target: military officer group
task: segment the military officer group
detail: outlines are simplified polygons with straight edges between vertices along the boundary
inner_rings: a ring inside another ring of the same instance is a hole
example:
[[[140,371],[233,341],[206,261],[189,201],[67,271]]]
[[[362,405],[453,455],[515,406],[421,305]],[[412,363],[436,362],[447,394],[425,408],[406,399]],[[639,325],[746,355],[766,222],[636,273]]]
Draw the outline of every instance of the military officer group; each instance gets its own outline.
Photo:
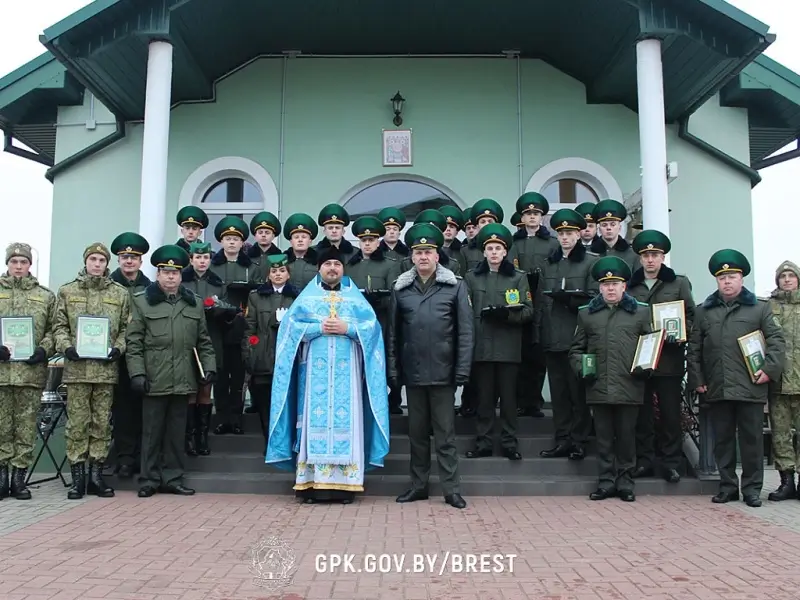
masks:
[[[140,498],[158,493],[194,494],[185,484],[183,454],[209,456],[209,431],[216,412],[214,435],[243,434],[244,388],[248,388],[265,437],[267,463],[288,459],[297,474],[295,489],[308,502],[333,499],[349,503],[364,484],[363,471],[381,465],[388,448],[388,414],[401,414],[401,387],[406,388],[411,454],[411,485],[397,502],[427,500],[432,436],[446,503],[459,509],[467,505],[460,492],[454,425],[455,417],[475,419],[476,440],[466,459],[492,456],[499,403],[499,446],[510,461],[522,460],[516,436],[518,418],[542,418],[542,385],[548,375],[554,426],[554,444],[540,456],[582,461],[591,435],[595,437],[599,468],[597,488],[589,498],[635,501],[635,479],[658,474],[671,483],[680,481],[682,466],[682,379],[688,370],[688,386],[705,396],[714,433],[714,452],[721,480],[715,504],[742,499],[751,507],[759,506],[764,466],[762,429],[764,404],[770,402],[776,463],[781,473],[781,487],[770,495],[771,501],[797,497],[792,429],[800,416],[800,370],[792,363],[800,316],[797,266],[789,261],[778,267],[773,297],[761,300],[742,285],[751,268],[747,258],[734,249],[719,250],[707,262],[718,289],[696,306],[688,279],[663,264],[672,244],[665,234],[646,229],[630,243],[619,234],[627,210],[612,199],[555,211],[549,231],[541,222],[550,209],[544,196],[529,192],[519,197],[509,231],[499,203],[486,198],[464,211],[448,205],[420,212],[401,241],[407,218],[397,207],[351,221],[342,205],[326,205],[317,218],[297,212],[281,223],[271,212],[258,213],[248,225],[238,217],[224,217],[213,230],[221,250],[201,240],[209,218],[199,207],[184,207],[177,215],[183,238],[150,253],[158,277],[152,283],[140,270],[150,244],[135,232],[122,233],[109,246],[95,241],[85,249],[79,275],[54,294],[30,275],[31,247],[15,242],[6,249],[7,274],[0,278],[0,317],[28,316],[34,321],[35,352],[19,358],[0,345],[0,497],[31,498],[26,482],[33,455],[37,413],[49,358],[63,353],[68,412],[66,450],[72,477],[68,498],[115,495],[102,474],[113,441],[117,476],[128,479],[138,473]],[[314,363],[331,353],[336,372],[353,360],[356,386],[340,387],[334,374],[321,389],[310,374],[306,390],[293,391],[297,363],[312,362],[290,343],[293,309],[312,288],[327,295],[313,335],[304,327],[297,339],[312,347]],[[631,368],[640,336],[653,332],[652,305],[683,300],[687,337],[668,333],[656,369]],[[109,319],[107,359],[85,358],[77,351],[77,320],[83,314]],[[758,330],[764,335],[766,353],[755,374],[749,372],[736,340]],[[369,345],[357,318],[348,319],[362,304],[380,337],[379,349]],[[345,426],[326,416],[321,426],[313,416],[328,412],[347,416]],[[312,410],[303,395],[323,397],[322,409]],[[347,226],[359,241],[358,250],[343,237]],[[275,243],[281,232],[291,246],[283,253]],[[335,339],[348,342],[341,363]],[[737,436],[743,477],[736,476]],[[110,273],[111,253],[118,257],[119,267]],[[594,356],[595,368],[585,369],[585,356]],[[461,406],[455,407],[455,392],[462,385]],[[345,479],[325,478],[332,471],[345,473]],[[344,442],[350,460],[339,460]],[[321,226],[325,238],[312,246]],[[284,413],[289,424],[278,434]]]

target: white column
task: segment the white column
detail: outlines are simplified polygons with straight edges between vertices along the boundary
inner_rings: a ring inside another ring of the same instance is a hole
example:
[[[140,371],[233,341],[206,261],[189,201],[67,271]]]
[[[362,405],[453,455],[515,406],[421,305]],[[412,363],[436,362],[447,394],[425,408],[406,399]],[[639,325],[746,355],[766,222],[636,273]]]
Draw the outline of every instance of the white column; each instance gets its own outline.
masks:
[[[165,243],[166,198],[171,96],[173,60],[173,48],[170,43],[162,41],[153,41],[149,45],[143,139],[139,228],[139,233],[147,239],[152,251]],[[145,258],[142,269],[152,279],[155,274],[155,268],[150,265],[149,258]]]
[[[666,137],[661,41],[657,39],[645,39],[636,44],[640,154],[642,173],[642,208],[644,229],[655,229],[669,236],[669,212],[667,170]]]

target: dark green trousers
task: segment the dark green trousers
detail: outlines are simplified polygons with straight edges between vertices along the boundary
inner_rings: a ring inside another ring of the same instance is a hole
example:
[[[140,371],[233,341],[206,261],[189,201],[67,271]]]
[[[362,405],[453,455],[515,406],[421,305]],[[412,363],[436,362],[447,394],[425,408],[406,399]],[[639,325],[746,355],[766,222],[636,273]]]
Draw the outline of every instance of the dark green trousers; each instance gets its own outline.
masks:
[[[598,462],[598,487],[604,489],[633,490],[634,482],[632,472],[636,465],[636,443],[635,438],[637,418],[639,410],[639,405],[617,405],[598,404],[592,406],[595,427]]]
[[[679,469],[683,458],[682,406],[681,377],[655,376],[647,380],[643,404],[639,412],[636,431],[637,459],[637,466],[651,468],[655,466],[656,458],[656,448],[661,449],[662,459],[661,463],[664,469]],[[660,419],[656,428],[654,417],[655,413],[653,401],[654,392],[658,397]]]
[[[455,440],[454,410],[455,396],[455,386],[433,386],[415,387],[407,386],[407,396],[409,432],[411,455],[411,475],[413,489],[427,489],[431,466],[431,450],[429,434],[432,426],[440,480],[444,495],[459,493],[458,458]]]
[[[709,413],[714,435],[714,453],[720,477],[720,492],[738,492],[740,486],[736,472],[737,460],[737,437],[742,466],[741,491],[743,495],[760,495],[763,485],[764,463],[763,440],[763,431],[764,405],[760,403],[737,401],[720,401],[709,404]]]
[[[141,460],[141,466],[139,480],[140,486],[149,485],[156,487],[163,484],[182,484],[184,473],[183,455],[188,395],[171,395],[169,396],[144,396],[142,403],[143,408],[142,417],[143,426]]]
[[[555,440],[557,444],[564,443],[570,443],[575,446],[585,446],[590,433],[592,424],[591,415],[586,403],[584,386],[574,373],[569,360],[568,352],[546,352],[547,367],[555,433]]]
[[[496,401],[499,396],[500,404],[501,444],[503,449],[516,451],[518,446],[517,435],[517,396],[516,392],[519,364],[515,363],[489,362],[475,362],[471,370],[476,382],[478,404],[477,411],[476,434],[476,450],[493,450],[493,432],[496,413]]]
[[[121,360],[119,364],[119,378],[118,383],[115,387],[112,407],[113,423],[113,441],[117,458],[117,466],[125,465],[132,467],[140,462],[142,430],[142,399],[141,395],[131,390],[129,377],[125,361]]]

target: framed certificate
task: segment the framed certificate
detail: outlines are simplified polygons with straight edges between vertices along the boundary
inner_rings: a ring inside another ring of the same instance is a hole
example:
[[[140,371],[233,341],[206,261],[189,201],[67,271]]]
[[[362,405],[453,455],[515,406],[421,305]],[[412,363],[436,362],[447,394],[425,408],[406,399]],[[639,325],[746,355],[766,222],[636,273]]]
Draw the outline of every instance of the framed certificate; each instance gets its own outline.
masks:
[[[640,336],[639,338],[633,363],[631,367],[631,373],[637,368],[645,370],[651,369],[655,370],[658,365],[665,336],[665,331],[662,329],[651,333]]]
[[[654,330],[661,329],[665,330],[665,336],[674,335],[677,342],[686,342],[687,338],[685,308],[685,304],[683,300],[677,301],[652,304],[652,325]]]
[[[107,359],[111,350],[110,345],[110,322],[109,318],[84,315],[79,315],[77,319],[76,344],[75,349],[80,358],[95,359]]]
[[[33,354],[35,349],[34,334],[34,322],[33,317],[27,316],[20,317],[4,317],[0,318],[0,339],[2,343],[10,352],[10,361],[24,361],[30,358]]]
[[[766,348],[766,343],[762,331],[758,330],[737,339],[747,370],[754,384],[756,381],[755,373],[762,369],[765,362]]]

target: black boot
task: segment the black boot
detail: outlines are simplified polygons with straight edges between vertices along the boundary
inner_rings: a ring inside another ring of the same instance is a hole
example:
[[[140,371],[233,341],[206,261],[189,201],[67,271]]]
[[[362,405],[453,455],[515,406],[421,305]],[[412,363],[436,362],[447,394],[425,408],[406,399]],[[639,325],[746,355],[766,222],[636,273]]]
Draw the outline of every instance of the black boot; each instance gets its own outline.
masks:
[[[797,497],[797,492],[794,475],[794,470],[785,470],[780,472],[780,485],[776,490],[768,495],[768,500],[777,502],[789,499],[793,499]]]
[[[10,486],[11,488],[11,496],[19,500],[27,500],[31,499],[31,491],[26,487],[27,468],[22,469],[14,467],[12,470]]]
[[[80,499],[84,497],[86,488],[86,482],[85,463],[79,463],[71,464],[70,469],[72,480],[72,484],[67,494],[68,499]]]
[[[114,497],[115,494],[114,489],[107,485],[104,480],[102,472],[103,468],[103,464],[102,461],[94,461],[90,464],[88,481],[86,493],[104,498]]]
[[[190,456],[197,456],[196,441],[197,428],[196,427],[196,420],[197,404],[189,404],[187,407],[186,423],[185,428],[185,453]]]
[[[9,482],[9,469],[8,465],[0,465],[0,500],[9,496],[10,489]]]
[[[212,410],[212,404],[200,404],[197,408],[197,416],[198,420],[196,446],[197,453],[202,456],[206,456],[210,455],[209,442],[209,433]]]

